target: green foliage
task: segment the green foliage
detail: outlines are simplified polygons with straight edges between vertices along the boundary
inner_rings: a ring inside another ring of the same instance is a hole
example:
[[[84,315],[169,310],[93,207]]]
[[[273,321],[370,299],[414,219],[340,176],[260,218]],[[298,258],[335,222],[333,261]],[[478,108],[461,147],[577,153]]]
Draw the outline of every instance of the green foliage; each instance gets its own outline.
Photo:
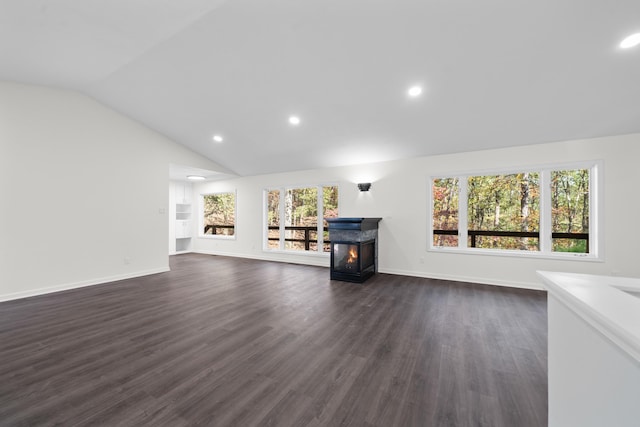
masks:
[[[578,169],[576,170],[569,170],[553,171],[551,175],[552,219],[552,231],[563,233],[589,233],[589,169]],[[583,239],[554,239],[553,250],[560,252],[571,252],[588,253],[587,241]]]
[[[206,226],[235,226],[235,193],[220,193],[218,194],[203,195],[204,213],[203,211],[204,218],[205,234],[215,234],[234,235],[234,228],[227,227],[214,229]]]
[[[584,233],[588,232],[589,222],[589,169],[582,169],[580,170],[573,170],[555,171],[551,173],[552,189],[552,220],[553,232],[580,233]]]
[[[473,231],[540,232],[540,191],[539,172],[526,172],[517,174],[473,176],[467,178],[467,219],[470,247],[528,250],[539,250],[539,241],[538,237],[478,236],[472,237]],[[589,169],[551,171],[551,209],[552,229],[553,233],[589,233]],[[459,186],[457,178],[439,178],[433,180],[432,187],[433,203],[433,230],[458,230]],[[585,238],[554,238],[553,243],[553,251],[584,253],[588,252],[588,243]],[[434,246],[458,246],[457,236],[434,235]]]
[[[312,226],[317,224],[318,218],[318,187],[309,187],[307,188],[287,189],[285,195],[285,214],[287,217],[286,225],[299,226]],[[338,217],[338,186],[322,187],[323,207],[323,212],[322,217]]]
[[[459,184],[457,178],[438,178],[433,180],[432,190],[433,208],[433,228],[436,230],[458,230],[458,212]],[[434,246],[441,246],[454,247],[458,245],[458,236],[434,235]]]
[[[319,217],[318,212],[318,187],[313,187],[286,189],[283,194],[284,206],[284,224],[288,227],[317,227]],[[338,217],[338,186],[322,187],[322,194],[323,210],[319,218]],[[272,190],[267,193],[267,214],[268,226],[275,227],[280,225],[280,190]],[[285,239],[292,239],[305,240],[305,230],[285,230]],[[304,250],[304,242],[287,241],[285,244],[287,249],[293,249]],[[269,238],[279,238],[279,230],[268,230]],[[317,230],[309,230],[309,240],[317,240]],[[273,240],[268,243],[270,248],[279,248],[279,243]],[[311,242],[309,250],[317,250],[316,242]],[[323,234],[325,241],[329,237]],[[325,250],[329,250],[326,245]]]
[[[330,187],[323,187],[323,218],[331,218],[338,217],[338,186],[332,186]]]
[[[279,226],[280,214],[279,206],[280,202],[280,190],[272,190],[267,193],[267,201],[268,223],[269,226]]]
[[[521,173],[516,174],[489,176],[473,176],[468,178],[468,216],[469,230],[534,231],[539,230],[539,173]]]
[[[317,224],[317,199],[318,195],[316,186],[307,188],[288,189],[285,193],[285,207],[286,225],[297,226],[311,226]]]
[[[468,224],[469,230],[535,232],[539,231],[539,172],[527,172],[526,173],[486,176],[472,176],[468,178]],[[538,239],[514,237],[478,236],[474,247],[528,250],[538,250]]]
[[[553,239],[553,251],[558,252],[581,253],[588,253],[587,241],[583,239]]]

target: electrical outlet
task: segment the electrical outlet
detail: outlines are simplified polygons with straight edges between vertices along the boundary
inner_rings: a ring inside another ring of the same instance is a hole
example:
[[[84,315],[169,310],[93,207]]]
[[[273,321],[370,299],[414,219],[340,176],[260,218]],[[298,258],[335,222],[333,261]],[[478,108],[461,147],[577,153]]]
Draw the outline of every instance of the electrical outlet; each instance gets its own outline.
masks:
[[[125,265],[127,265],[131,263],[131,258],[127,257],[125,257],[124,260],[123,259]]]
[[[424,257],[420,257],[419,260],[420,264],[424,264],[425,262],[425,261]]]

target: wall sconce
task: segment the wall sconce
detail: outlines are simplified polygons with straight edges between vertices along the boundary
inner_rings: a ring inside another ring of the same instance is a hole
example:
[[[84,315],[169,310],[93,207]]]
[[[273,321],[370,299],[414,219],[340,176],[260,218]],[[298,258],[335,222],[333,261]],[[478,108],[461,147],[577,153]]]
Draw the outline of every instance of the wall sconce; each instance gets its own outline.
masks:
[[[360,191],[363,192],[369,191],[370,187],[371,187],[371,183],[358,183],[357,185]]]

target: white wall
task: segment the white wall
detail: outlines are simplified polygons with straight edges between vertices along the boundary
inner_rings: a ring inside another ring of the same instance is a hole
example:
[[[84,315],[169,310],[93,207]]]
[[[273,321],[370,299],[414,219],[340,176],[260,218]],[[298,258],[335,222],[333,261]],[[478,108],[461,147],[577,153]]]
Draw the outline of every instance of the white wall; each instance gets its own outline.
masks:
[[[548,300],[549,344],[548,370],[549,374],[549,427],[577,426],[584,427],[597,427],[606,426],[627,427],[638,426],[638,408],[640,392],[640,363],[581,317],[569,306],[550,291]],[[590,306],[589,309],[597,313],[595,322],[601,323],[600,314]]]
[[[341,216],[380,216],[380,272],[464,280],[515,286],[538,287],[534,270],[559,270],[588,273],[640,276],[635,234],[627,229],[640,209],[640,202],[631,191],[640,151],[640,134],[623,136],[431,157],[356,166],[249,177],[195,185],[195,193],[237,190],[237,238],[233,240],[194,239],[194,251],[322,265],[329,265],[326,258],[262,252],[262,189],[268,186],[336,183],[340,185]],[[0,83],[0,185],[2,200],[0,212],[0,300],[164,270],[168,268],[169,162],[216,171],[221,167],[79,93],[11,83]],[[427,207],[428,175],[454,172],[595,159],[604,160],[605,188],[604,234],[605,262],[587,262],[533,259],[427,252]],[[374,182],[370,193],[359,193],[355,183],[365,181]]]
[[[194,189],[195,193],[237,190],[237,240],[194,239],[194,251],[204,253],[215,253],[328,266],[328,258],[262,252],[263,223],[262,190],[268,186],[338,183],[340,187],[340,216],[384,217],[380,224],[379,267],[381,272],[468,281],[511,286],[540,288],[535,273],[537,269],[601,274],[640,276],[639,250],[634,233],[626,228],[634,222],[634,214],[640,211],[640,199],[631,192],[640,152],[640,134],[536,145],[523,147],[428,157],[356,166],[247,177],[220,182],[197,184]],[[496,169],[514,166],[540,165],[585,160],[604,160],[604,262],[592,262],[427,252],[427,211],[428,177],[432,175]],[[373,182],[371,192],[359,193],[355,182]]]
[[[168,220],[169,162],[217,171],[219,166],[137,123],[78,93],[42,87],[0,82],[0,184],[2,200],[0,212],[0,300],[16,298],[51,291],[168,270]]]

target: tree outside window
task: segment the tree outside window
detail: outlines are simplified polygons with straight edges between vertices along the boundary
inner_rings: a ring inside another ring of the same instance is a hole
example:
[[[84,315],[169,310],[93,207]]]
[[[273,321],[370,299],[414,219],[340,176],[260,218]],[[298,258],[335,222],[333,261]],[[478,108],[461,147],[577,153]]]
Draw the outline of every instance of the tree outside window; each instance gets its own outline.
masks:
[[[206,237],[208,235],[217,236],[235,236],[235,212],[236,198],[233,192],[225,193],[207,194],[202,196],[203,206],[203,233]]]
[[[591,254],[596,247],[591,224],[595,223],[593,212],[595,194],[592,187],[595,180],[596,164],[578,168],[542,168],[535,170],[503,174],[446,176],[433,178],[431,182],[431,248],[492,249],[527,252]]]
[[[338,186],[315,186],[311,187],[273,189],[265,190],[266,208],[267,240],[265,245],[266,249],[279,249],[296,251],[329,252],[330,246],[326,218],[338,216]]]
[[[458,211],[459,207],[458,200],[458,178],[435,178],[432,183],[433,213],[433,229],[450,232],[450,234],[433,234],[433,245],[441,247],[458,247]]]
[[[552,223],[552,231],[557,237],[553,237],[553,251],[560,252],[588,253],[588,243],[590,212],[589,189],[590,178],[589,169],[552,171],[551,175]],[[571,238],[579,235],[581,238]]]
[[[467,200],[468,212],[468,247],[505,249],[535,251],[539,250],[539,172],[524,172],[515,174],[480,176],[472,176],[467,178],[468,186]],[[475,234],[474,231],[518,232],[523,233],[535,233],[536,236],[504,233],[490,234]]]

